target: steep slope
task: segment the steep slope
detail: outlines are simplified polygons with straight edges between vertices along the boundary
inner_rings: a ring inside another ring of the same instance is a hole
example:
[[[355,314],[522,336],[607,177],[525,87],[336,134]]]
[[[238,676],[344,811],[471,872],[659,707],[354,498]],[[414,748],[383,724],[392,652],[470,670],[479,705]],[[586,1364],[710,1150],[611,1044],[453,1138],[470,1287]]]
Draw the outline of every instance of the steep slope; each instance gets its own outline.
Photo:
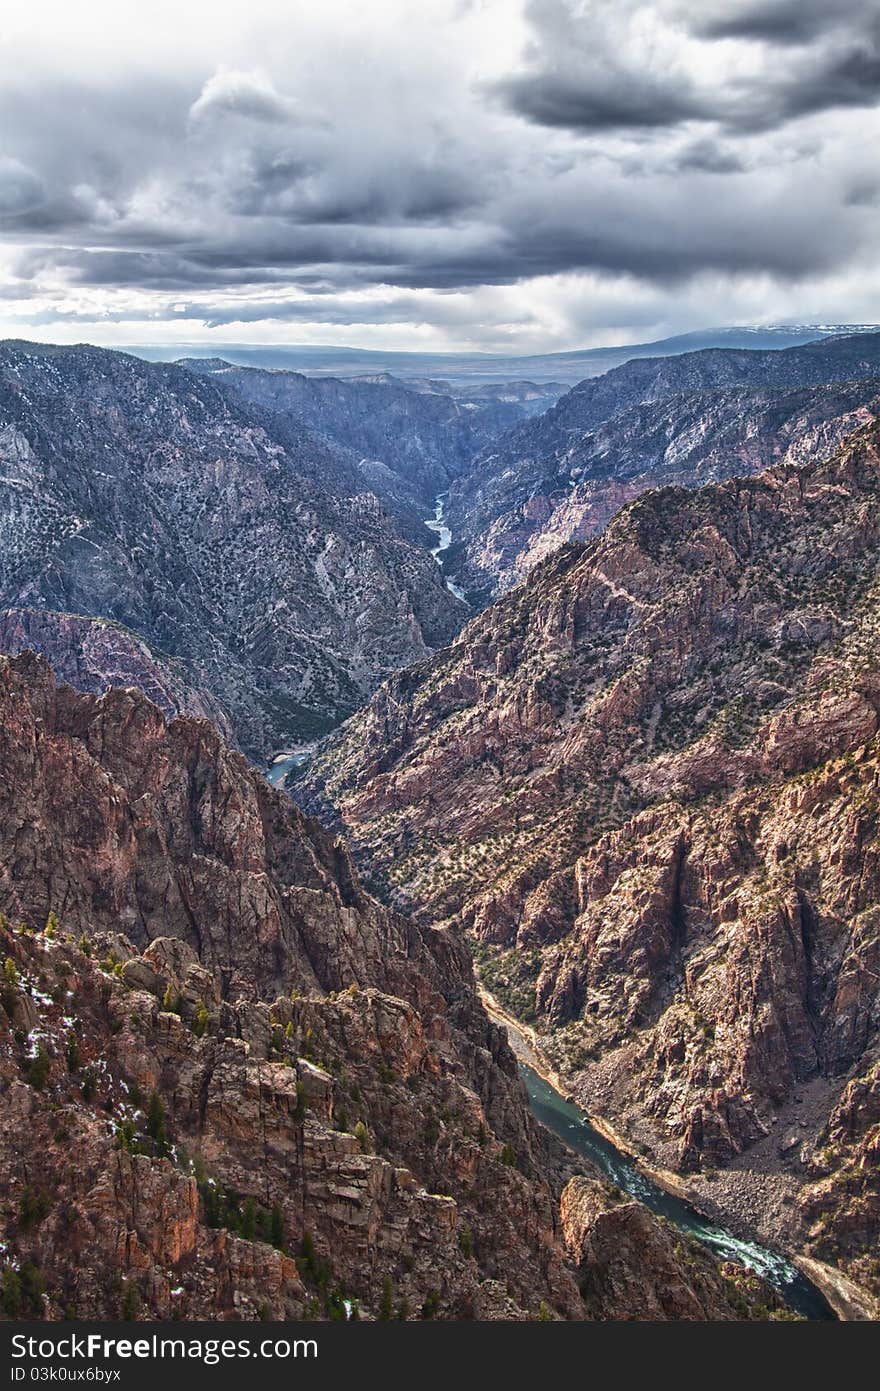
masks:
[[[364,699],[388,670],[424,656],[456,632],[465,609],[445,587],[430,554],[401,536],[379,502],[339,455],[301,427],[273,435],[272,421],[234,401],[207,378],[102,350],[7,344],[0,349],[0,605],[67,612],[111,619],[133,630],[151,646],[185,662],[191,684],[207,690],[230,714],[243,747],[256,754],[327,729]]]
[[[419,929],[365,895],[344,849],[223,745],[211,725],[185,717],[170,722],[138,692],[111,691],[99,699],[56,686],[46,662],[30,653],[0,661],[0,961],[0,1184],[0,1317],[345,1318],[347,1311],[378,1318],[638,1318],[648,1307],[628,1250],[611,1251],[614,1227],[632,1231],[632,1205],[592,1199],[602,1230],[588,1250],[591,1219],[583,1192],[562,1227],[557,1201],[567,1165],[551,1137],[531,1123],[511,1050],[478,1003],[469,958],[456,932]],[[669,1239],[648,1217],[642,1249],[661,1251],[674,1294],[662,1317],[784,1317],[772,1292],[741,1269],[669,1249]]]
[[[470,473],[452,487],[446,513],[458,543],[455,561],[466,584],[480,597],[505,590],[525,574],[537,560],[567,540],[584,540],[598,533],[621,505],[649,488],[669,484],[691,486],[759,471],[776,463],[822,458],[876,406],[880,356],[880,333],[836,339],[781,351],[709,350],[663,359],[639,359],[577,386],[548,413],[516,429],[478,456]]]
[[[31,1312],[112,1318],[133,1302],[147,1315],[254,1317],[333,1312],[343,1295],[376,1315],[383,1301],[448,1317],[535,1316],[541,1300],[564,1316],[580,1313],[580,1299],[563,1263],[538,1132],[532,1130],[511,1052],[476,1000],[467,953],[451,933],[424,932],[375,904],[360,890],[344,851],[222,745],[211,725],[183,718],[170,724],[139,694],[114,691],[99,699],[57,687],[43,661],[30,655],[0,662],[0,790],[3,993],[0,1015],[0,1171],[8,1201],[3,1212],[4,1306],[21,1297]],[[55,911],[45,934],[31,935]]]
[[[463,400],[437,390],[412,390],[390,378],[368,381],[311,378],[292,372],[232,366],[219,360],[186,359],[180,364],[192,371],[206,373],[240,399],[270,415],[276,430],[304,426],[348,451],[353,468],[361,474],[365,483],[391,506],[417,521],[425,515],[425,509],[469,466],[475,454],[521,419],[525,413],[516,397]]]
[[[880,431],[874,425],[857,434],[832,460],[687,492],[672,488],[648,494],[625,509],[593,544],[568,547],[533,571],[526,584],[471,623],[449,650],[394,678],[327,744],[296,792],[305,804],[340,818],[386,894],[431,916],[460,919],[476,935],[483,976],[510,1008],[548,1032],[547,1047],[587,1109],[611,1116],[665,1163],[686,1169],[728,1163],[762,1141],[770,1170],[783,1166],[793,1186],[775,1219],[791,1237],[800,1188],[846,1080],[863,1074],[880,1031],[876,984],[880,960],[875,842],[880,823],[880,656],[876,612],[880,565]],[[868,1195],[848,1218],[864,1242],[876,1200]],[[804,1125],[803,1145],[784,1147],[787,1121]],[[797,1109],[807,1083],[814,1104],[809,1116]]]

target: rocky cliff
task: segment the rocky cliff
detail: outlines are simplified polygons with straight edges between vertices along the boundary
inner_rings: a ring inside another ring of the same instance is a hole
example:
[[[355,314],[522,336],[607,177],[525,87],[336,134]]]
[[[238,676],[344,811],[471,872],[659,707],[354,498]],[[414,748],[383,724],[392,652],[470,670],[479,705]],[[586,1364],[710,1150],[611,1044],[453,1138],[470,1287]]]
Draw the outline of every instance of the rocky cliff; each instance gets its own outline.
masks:
[[[561,1211],[564,1242],[577,1270],[582,1297],[590,1317],[601,1320],[682,1321],[728,1321],[741,1318],[786,1318],[786,1313],[779,1300],[760,1278],[746,1273],[733,1263],[719,1263],[700,1243],[677,1232],[641,1204],[626,1197],[606,1183],[577,1176],[568,1183],[562,1195]]]
[[[875,605],[880,572],[880,432],[871,425],[828,462],[776,469],[691,492],[670,488],[646,495],[617,515],[602,537],[586,546],[569,546],[534,570],[525,584],[470,624],[447,651],[395,678],[328,743],[296,794],[346,827],[384,894],[429,916],[463,921],[474,935],[485,978],[508,1006],[547,1033],[546,1046],[587,1109],[608,1115],[667,1166],[706,1171],[762,1151],[764,1168],[790,1177],[777,1230],[834,1248],[850,1263],[876,1222],[872,1123],[851,1119],[855,1097],[872,1095],[870,1065],[878,1039],[877,973],[880,968],[875,843],[880,817],[880,664]],[[822,1232],[797,1207],[812,1182],[824,1212]]]
[[[847,434],[870,417],[877,404],[880,363],[880,333],[829,340],[782,351],[706,350],[677,357],[635,360],[574,388],[543,416],[518,427],[478,455],[471,470],[452,487],[446,511],[457,542],[453,557],[463,580],[478,598],[504,591],[524,576],[536,562],[568,540],[585,540],[599,533],[620,507],[647,489],[670,484],[693,486],[761,471],[775,464],[825,458]]]
[[[192,371],[209,374],[223,389],[271,417],[277,431],[307,428],[343,448],[353,468],[389,507],[418,523],[437,495],[447,490],[451,481],[466,471],[475,455],[525,416],[523,384],[513,384],[507,394],[473,393],[467,398],[442,389],[446,384],[423,382],[419,391],[388,376],[372,380],[342,380],[330,377],[311,378],[295,372],[239,367],[217,360],[186,359],[182,364]]]
[[[14,656],[29,650],[46,656],[58,680],[83,691],[101,695],[108,687],[139,688],[169,719],[181,713],[212,721],[228,743],[236,742],[229,716],[209,693],[191,686],[184,662],[154,651],[136,633],[108,620],[32,609],[9,609],[0,611],[0,652]]]
[[[138,692],[113,690],[99,698],[57,686],[45,661],[28,653],[0,661],[0,1179],[0,1316],[51,1318],[768,1318],[785,1314],[760,1281],[679,1248],[648,1218],[642,1251],[622,1243],[637,1219],[630,1204],[568,1188],[561,1217],[558,1196],[571,1159],[530,1118],[512,1052],[477,1000],[468,952],[454,929],[421,929],[364,894],[344,847],[269,787],[203,720],[166,718]],[[663,1252],[662,1279],[675,1278],[673,1293],[654,1307],[633,1265],[649,1249]]]
[[[530,1317],[544,1304],[559,1316],[581,1315],[581,1301],[563,1258],[541,1138],[529,1121],[512,1054],[476,1000],[468,955],[453,933],[422,931],[370,900],[358,885],[345,851],[222,745],[210,724],[181,717],[170,724],[138,693],[111,692],[99,699],[56,686],[46,665],[29,654],[0,662],[0,750],[0,955],[4,961],[0,1037],[3,1308],[46,1316],[278,1317],[342,1315],[345,1299],[371,1316]]]
[[[154,650],[184,662],[189,685],[207,691],[228,712],[243,747],[256,754],[324,731],[357,706],[390,669],[422,657],[454,634],[467,610],[446,588],[429,553],[402,534],[347,459],[303,427],[276,429],[270,416],[234,400],[207,377],[98,349],[5,344],[0,353],[0,606],[81,614],[113,621],[132,630]]]

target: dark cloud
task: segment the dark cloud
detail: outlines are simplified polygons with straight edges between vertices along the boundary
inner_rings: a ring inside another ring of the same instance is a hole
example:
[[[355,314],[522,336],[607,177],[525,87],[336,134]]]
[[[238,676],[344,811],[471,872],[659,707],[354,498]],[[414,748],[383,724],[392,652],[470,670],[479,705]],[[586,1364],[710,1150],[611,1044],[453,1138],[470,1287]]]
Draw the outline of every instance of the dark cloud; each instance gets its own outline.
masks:
[[[600,7],[553,0],[529,0],[527,11],[535,36],[523,71],[496,84],[495,91],[512,111],[531,122],[589,135],[612,131],[671,129],[698,122],[715,122],[730,133],[747,134],[771,131],[801,117],[846,107],[870,107],[880,102],[880,20],[874,0],[844,0],[840,7],[804,0],[752,4],[733,11],[728,7],[703,9],[697,2],[676,7],[670,12],[686,31],[706,40],[746,38],[772,45],[802,45],[800,51],[781,60],[777,56],[748,76],[736,72],[727,81],[701,80],[681,66],[662,72],[651,67],[636,42],[625,43],[625,20],[651,13],[658,8],[647,3],[623,3],[619,30]]]
[[[297,65],[297,44],[248,52],[239,68],[201,54],[171,66],[146,57],[129,70],[83,56],[50,72],[0,58],[0,259],[9,277],[3,303],[33,300],[32,323],[177,317],[214,324],[271,320],[332,325],[451,322],[453,292],[474,298],[484,291],[590,275],[602,313],[620,295],[619,323],[649,322],[658,301],[676,303],[696,277],[784,287],[847,273],[875,245],[876,180],[863,169],[880,85],[880,35],[865,4],[829,6],[668,0],[529,0],[530,39],[514,69],[488,86],[472,80],[464,51],[445,66],[442,45],[421,53],[419,32],[393,50],[390,27],[365,54],[337,54],[335,36]],[[510,0],[489,0],[463,9],[459,23],[477,22],[494,2],[500,25]],[[791,122],[818,112],[826,119],[794,133]],[[852,139],[856,109],[867,131]],[[456,29],[442,31],[454,50]]]
[[[497,84],[496,89],[510,108],[518,114],[541,125],[589,132],[670,127],[695,119],[709,119],[709,106],[676,83],[604,66],[602,70],[568,74],[554,69],[540,70],[507,79]]]
[[[722,5],[707,3],[695,9],[690,7],[691,27],[694,32],[708,38],[741,38],[785,46],[805,44],[846,24],[860,25],[876,13],[872,0],[751,0],[737,5],[734,0],[723,0]]]

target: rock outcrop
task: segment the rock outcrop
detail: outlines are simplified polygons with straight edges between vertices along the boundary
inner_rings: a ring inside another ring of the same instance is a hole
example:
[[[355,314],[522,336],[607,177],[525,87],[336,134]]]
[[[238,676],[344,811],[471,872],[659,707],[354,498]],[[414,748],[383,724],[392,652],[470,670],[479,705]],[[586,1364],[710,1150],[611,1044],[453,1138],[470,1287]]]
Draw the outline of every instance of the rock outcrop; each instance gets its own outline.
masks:
[[[564,1242],[577,1267],[582,1297],[591,1317],[602,1320],[681,1321],[728,1321],[746,1318],[785,1318],[784,1307],[767,1283],[732,1263],[719,1264],[697,1240],[681,1235],[643,1206],[596,1180],[573,1178],[562,1193],[561,1210]]]

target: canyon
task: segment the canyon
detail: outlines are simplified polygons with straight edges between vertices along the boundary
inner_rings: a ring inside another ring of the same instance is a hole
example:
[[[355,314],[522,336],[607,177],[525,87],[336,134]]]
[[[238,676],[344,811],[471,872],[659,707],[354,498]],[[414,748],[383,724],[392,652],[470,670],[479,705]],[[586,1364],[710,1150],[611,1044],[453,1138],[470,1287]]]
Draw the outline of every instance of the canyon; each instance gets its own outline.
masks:
[[[614,1235],[641,1223],[639,1245],[664,1261],[663,1318],[786,1318],[786,1308],[763,1281],[735,1265],[674,1246],[660,1224],[587,1172],[572,1174],[567,1153],[530,1119],[512,1051],[480,1006],[464,941],[453,929],[422,929],[364,894],[344,846],[305,818],[202,719],[166,717],[138,691],[110,690],[99,698],[57,685],[46,662],[30,652],[0,660],[0,818],[0,950],[4,959],[0,1007],[0,1169],[5,1197],[0,1242],[0,1304],[7,1318],[450,1318],[511,1319],[634,1318],[657,1314]]]
[[[859,1281],[878,1289],[874,1096],[878,1039],[874,848],[878,810],[877,492],[880,482],[877,426],[858,430],[832,458],[694,490],[667,488],[646,494],[617,515],[599,539],[565,547],[532,570],[525,583],[474,620],[445,652],[390,679],[361,713],[326,741],[293,790],[300,802],[344,830],[378,894],[426,920],[461,923],[473,936],[480,975],[512,1013],[539,1028],[544,1048],[585,1110],[607,1116],[658,1164],[729,1184],[776,1237],[836,1260]]]
[[[242,747],[258,757],[292,739],[314,738],[356,708],[389,671],[426,655],[454,635],[469,611],[444,585],[429,552],[430,534],[420,523],[400,526],[344,448],[296,420],[242,401],[207,376],[96,349],[7,344],[0,348],[0,607],[110,620],[183,669],[188,685],[210,693]],[[431,471],[433,454],[416,440],[438,398],[372,387],[377,398],[393,400],[399,434],[404,395],[411,410],[409,464]],[[54,648],[44,621],[45,655],[64,662],[64,643]]]
[[[880,1035],[876,852],[880,779],[880,655],[877,631],[880,335],[853,334],[765,352],[731,347],[632,360],[561,395],[559,383],[314,378],[208,358],[158,365],[106,350],[5,343],[0,357],[0,913],[5,986],[0,1009],[0,1172],[10,1197],[0,1233],[4,1306],[39,1317],[625,1319],[791,1318],[783,1284],[737,1263],[736,1244],[797,1256],[844,1317],[876,1317]],[[635,1165],[622,1193],[598,1155],[535,1122],[551,1113],[480,1001],[477,983],[535,1043],[561,1091]],[[650,1209],[638,1167],[684,1194],[699,1220]],[[735,1231],[732,1247],[705,1239],[705,1222]]]
[[[618,509],[647,489],[671,485],[692,486],[761,471],[777,463],[821,460],[876,410],[880,369],[880,334],[841,336],[778,351],[712,349],[663,358],[640,357],[577,385],[547,412],[510,430],[478,455],[468,473],[451,485],[447,511],[457,541],[453,557],[472,600],[483,603],[522,580],[535,563],[567,541],[586,540],[600,532]]]

